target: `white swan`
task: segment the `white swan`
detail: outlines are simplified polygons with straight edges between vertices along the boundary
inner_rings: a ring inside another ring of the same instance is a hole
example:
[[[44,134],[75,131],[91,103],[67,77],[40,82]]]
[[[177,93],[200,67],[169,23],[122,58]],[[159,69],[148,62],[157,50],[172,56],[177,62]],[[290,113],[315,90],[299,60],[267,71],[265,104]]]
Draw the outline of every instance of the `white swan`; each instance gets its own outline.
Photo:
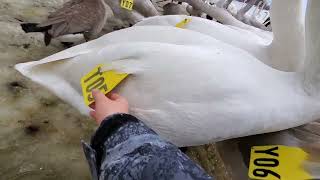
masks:
[[[301,73],[284,72],[276,70],[264,64],[246,52],[201,33],[170,27],[134,27],[109,34],[99,39],[61,52],[42,60],[16,65],[16,69],[26,76],[50,89],[61,98],[65,100],[83,112],[88,113],[81,96],[80,78],[98,64],[103,63],[111,64],[103,70],[114,69],[119,71],[131,73],[130,77],[117,88],[118,92],[128,98],[131,108],[131,113],[141,119],[164,137],[181,146],[197,145],[237,137],[276,131],[300,125],[320,118],[320,103],[318,98],[320,66],[319,58],[320,46],[320,37],[316,29],[320,26],[320,0],[310,0],[307,31],[308,55],[305,71]],[[139,42],[139,37],[148,36],[151,30],[154,35],[159,36],[157,42]],[[172,40],[173,36],[179,38],[184,37],[184,42]],[[176,34],[169,37],[165,37],[166,30]],[[136,37],[130,36],[130,31],[134,31]],[[100,46],[104,43],[109,44]]]
[[[148,18],[136,24],[137,26],[156,25],[173,26],[179,22],[186,18],[192,18],[192,21],[184,28],[203,33],[211,36],[217,39],[247,51],[266,64],[278,69],[286,71],[295,71],[302,67],[305,54],[304,27],[303,4],[303,0],[283,0],[274,0],[272,4],[271,13],[273,36],[271,32],[267,31],[262,31],[258,33],[236,27],[223,25],[219,23],[195,17],[181,16],[160,16]]]

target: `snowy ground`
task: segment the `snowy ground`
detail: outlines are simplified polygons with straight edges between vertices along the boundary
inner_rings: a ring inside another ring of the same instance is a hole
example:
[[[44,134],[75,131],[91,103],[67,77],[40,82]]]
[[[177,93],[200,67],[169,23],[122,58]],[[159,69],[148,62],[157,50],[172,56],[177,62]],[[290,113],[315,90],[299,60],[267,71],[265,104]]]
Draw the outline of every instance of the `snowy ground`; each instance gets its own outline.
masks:
[[[26,34],[22,31],[19,25],[20,21],[33,22],[38,22],[47,17],[47,14],[62,4],[65,0],[53,0],[49,1],[37,0],[0,0],[0,93],[0,158],[1,162],[0,167],[0,179],[10,180],[15,179],[21,179],[25,180],[32,179],[57,179],[61,180],[65,179],[72,180],[90,179],[88,168],[83,156],[82,150],[80,144],[80,139],[87,139],[94,128],[92,121],[82,116],[70,106],[64,103],[45,89],[23,77],[12,67],[17,63],[25,62],[40,59],[63,49],[59,42],[54,41],[51,46],[45,47],[40,33]]]

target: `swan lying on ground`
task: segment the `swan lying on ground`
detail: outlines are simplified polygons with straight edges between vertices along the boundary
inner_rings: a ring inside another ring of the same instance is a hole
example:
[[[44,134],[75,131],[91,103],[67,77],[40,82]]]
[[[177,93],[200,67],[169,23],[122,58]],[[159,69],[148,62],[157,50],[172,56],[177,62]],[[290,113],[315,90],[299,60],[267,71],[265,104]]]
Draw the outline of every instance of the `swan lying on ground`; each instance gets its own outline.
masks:
[[[148,27],[134,27],[108,34],[98,39],[66,50],[38,61],[25,63],[16,65],[16,69],[26,76],[48,88],[83,113],[87,114],[89,109],[84,104],[81,94],[80,79],[98,64],[105,64],[103,70],[113,69],[131,74],[116,90],[119,93],[127,98],[131,106],[130,112],[142,120],[165,138],[180,146],[199,145],[231,138],[276,131],[298,126],[320,118],[320,103],[318,98],[320,65],[319,61],[320,39],[317,29],[320,25],[320,1],[311,0],[308,9],[307,38],[308,56],[306,60],[306,69],[302,72],[283,72],[266,65],[245,51],[215,39],[208,35],[188,30],[171,27],[152,26]],[[145,36],[151,36],[151,31],[155,37],[152,41],[143,41]]]
[[[219,23],[200,18],[180,15],[170,16],[160,16],[148,18],[136,24],[136,26],[156,25],[165,26],[173,26],[187,17],[193,19],[183,28],[203,33],[234,46],[245,50],[266,64],[280,70],[289,71],[295,71],[302,68],[305,55],[304,21],[303,10],[303,0],[283,0],[274,0],[272,4],[271,15],[273,33],[267,31],[259,30],[259,32],[247,30],[232,26],[223,25]]]

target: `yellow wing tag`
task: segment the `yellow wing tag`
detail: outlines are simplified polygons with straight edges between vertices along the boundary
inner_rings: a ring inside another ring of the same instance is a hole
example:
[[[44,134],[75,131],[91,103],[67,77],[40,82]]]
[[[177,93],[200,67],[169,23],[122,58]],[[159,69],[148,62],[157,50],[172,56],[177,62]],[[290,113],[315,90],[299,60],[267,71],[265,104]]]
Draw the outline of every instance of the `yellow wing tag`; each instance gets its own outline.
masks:
[[[134,0],[121,0],[121,4],[120,4],[122,8],[132,11],[134,3]]]
[[[312,179],[311,175],[304,170],[302,166],[304,161],[306,161],[309,155],[301,149],[296,147],[290,147],[279,145],[273,145],[271,146],[256,146],[252,147],[251,151],[249,171],[248,175],[251,179],[260,180],[301,180]]]
[[[177,24],[176,23],[176,27],[180,28],[184,28],[191,20],[191,18],[186,18],[180,22]]]
[[[88,106],[94,102],[94,100],[91,92],[95,89],[99,89],[102,93],[106,94],[110,92],[113,89],[124,79],[129,75],[127,74],[121,73],[117,73],[117,72],[112,70],[103,72],[101,67],[105,65],[100,64],[87,74],[81,78],[81,83],[84,100],[85,104]]]

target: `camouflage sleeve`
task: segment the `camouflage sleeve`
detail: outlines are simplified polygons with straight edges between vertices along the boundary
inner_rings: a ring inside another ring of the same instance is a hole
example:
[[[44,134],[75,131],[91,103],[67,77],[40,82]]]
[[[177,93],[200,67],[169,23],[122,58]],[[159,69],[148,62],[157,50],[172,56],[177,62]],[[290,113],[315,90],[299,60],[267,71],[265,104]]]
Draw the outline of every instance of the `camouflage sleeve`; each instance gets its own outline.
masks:
[[[187,180],[200,179],[213,179],[205,173],[203,169],[193,162],[174,145],[162,139],[152,130],[143,123],[131,115],[125,114],[116,114],[104,120],[92,138],[90,146],[82,141],[85,154],[89,164],[93,178],[94,179],[100,179],[104,180],[109,179],[181,179]]]

